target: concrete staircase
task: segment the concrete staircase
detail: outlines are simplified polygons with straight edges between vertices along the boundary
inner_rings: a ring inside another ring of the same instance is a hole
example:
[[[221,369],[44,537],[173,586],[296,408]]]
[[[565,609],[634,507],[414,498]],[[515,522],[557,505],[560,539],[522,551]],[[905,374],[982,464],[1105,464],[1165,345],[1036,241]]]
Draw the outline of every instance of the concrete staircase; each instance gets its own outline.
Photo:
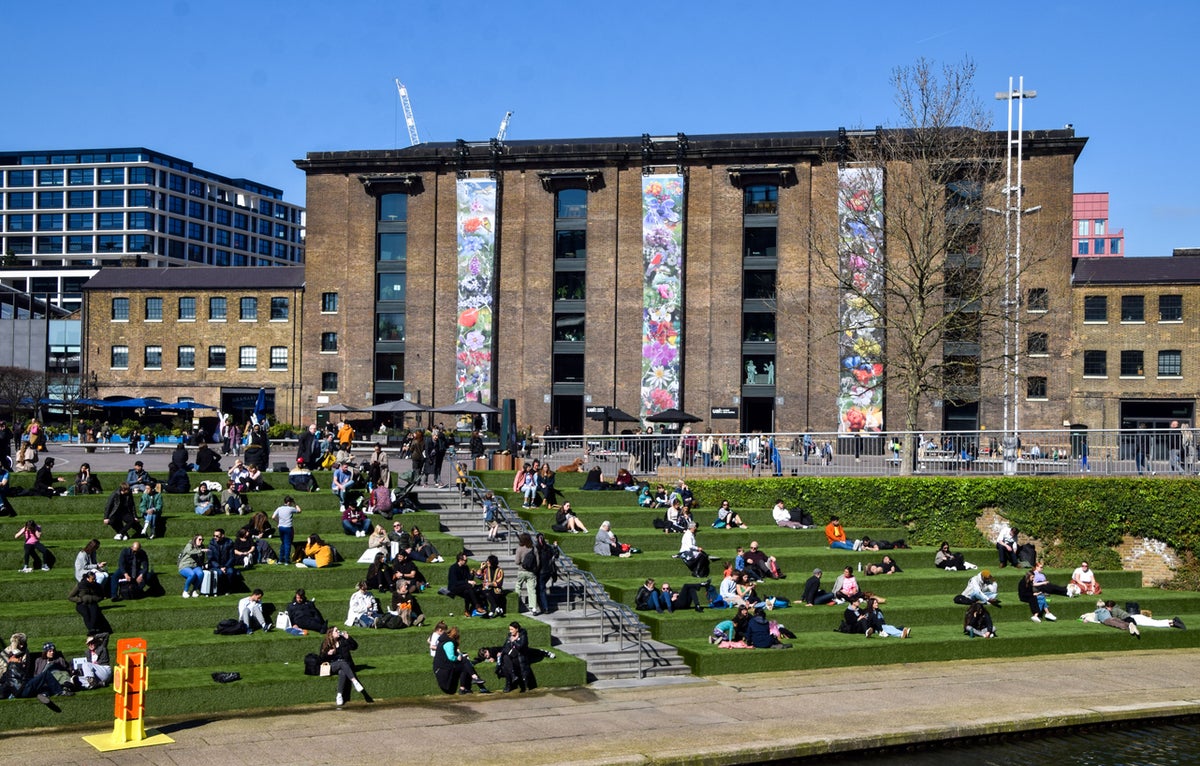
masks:
[[[522,614],[521,619],[537,619],[551,626],[555,650],[561,650],[586,661],[590,680],[605,686],[691,682],[697,680],[672,646],[651,639],[647,628],[639,651],[637,642],[621,637],[619,616],[611,611],[584,605],[607,602],[610,598],[599,584],[577,575],[560,581],[549,589],[552,612],[535,617],[529,611]],[[423,509],[438,513],[442,530],[463,540],[464,547],[476,561],[495,554],[508,573],[510,584],[515,582],[513,557],[517,540],[501,539],[489,542],[482,520],[482,509],[454,489],[419,491],[418,499]],[[443,551],[448,562],[458,551]]]

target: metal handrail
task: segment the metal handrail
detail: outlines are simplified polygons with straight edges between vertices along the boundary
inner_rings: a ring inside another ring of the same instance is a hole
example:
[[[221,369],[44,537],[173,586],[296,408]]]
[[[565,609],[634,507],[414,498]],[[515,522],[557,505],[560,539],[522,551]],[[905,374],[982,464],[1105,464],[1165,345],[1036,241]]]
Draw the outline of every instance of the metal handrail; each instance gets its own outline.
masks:
[[[611,637],[617,638],[620,649],[637,648],[637,673],[644,678],[647,661],[652,666],[657,664],[645,639],[650,630],[641,622],[636,613],[626,605],[612,599],[603,586],[592,573],[581,569],[556,545],[559,579],[563,582],[567,595],[567,608],[572,611],[581,607],[586,617],[592,609],[597,613],[602,641],[606,644]],[[494,497],[501,509],[501,523],[507,532],[506,539],[513,550],[518,534],[527,533],[533,538],[538,532],[530,522],[514,512],[502,496],[498,495]],[[489,490],[478,477],[468,474],[466,478],[468,503],[481,505],[483,494]],[[574,594],[577,589],[578,599]]]

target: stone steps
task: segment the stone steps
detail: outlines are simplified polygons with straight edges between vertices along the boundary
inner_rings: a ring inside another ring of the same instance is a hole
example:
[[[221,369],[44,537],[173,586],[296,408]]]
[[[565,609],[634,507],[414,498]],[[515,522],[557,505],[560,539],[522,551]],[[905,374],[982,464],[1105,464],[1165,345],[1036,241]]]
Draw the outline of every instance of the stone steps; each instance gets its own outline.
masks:
[[[550,588],[551,612],[534,617],[530,612],[522,613],[522,619],[535,619],[550,625],[554,648],[584,660],[587,664],[589,679],[609,684],[642,683],[651,678],[678,682],[693,678],[690,669],[672,646],[650,639],[648,628],[640,646],[628,640],[623,643],[617,635],[604,637],[616,629],[613,618],[590,609],[585,615],[583,608],[572,609],[566,598],[566,586],[559,584]],[[418,499],[424,509],[438,514],[442,530],[463,540],[464,547],[476,561],[494,554],[510,569],[516,542],[502,535],[499,540],[489,541],[483,525],[481,508],[456,491],[440,490],[419,490]],[[610,598],[601,585],[589,583],[586,587],[589,594],[598,599]],[[578,587],[573,585],[573,595],[578,605],[580,595]]]

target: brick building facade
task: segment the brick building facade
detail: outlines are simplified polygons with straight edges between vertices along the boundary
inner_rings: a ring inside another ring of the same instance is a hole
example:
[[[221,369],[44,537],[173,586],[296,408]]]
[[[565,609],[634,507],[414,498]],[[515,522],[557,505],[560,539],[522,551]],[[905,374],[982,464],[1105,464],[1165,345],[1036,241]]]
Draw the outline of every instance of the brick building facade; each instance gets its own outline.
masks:
[[[1181,255],[1173,257],[1126,258],[1080,258],[1075,261],[1072,307],[1074,337],[1072,342],[1070,422],[1093,428],[1167,428],[1171,421],[1194,426],[1196,400],[1200,385],[1200,354],[1196,352],[1200,331],[1200,255]]]
[[[191,399],[242,417],[252,411],[260,387],[266,390],[268,408],[280,421],[297,423],[316,406],[299,399],[304,363],[300,341],[304,325],[304,267],[240,269],[219,267],[153,268],[128,266],[103,268],[84,285],[83,338],[84,370],[95,374],[97,398],[155,397],[167,402]]]
[[[495,274],[486,310],[492,338],[488,400],[515,399],[518,423],[569,433],[598,430],[599,424],[584,419],[584,407],[609,404],[637,414],[643,385],[644,213],[644,179],[648,173],[673,173],[685,180],[678,213],[683,252],[679,403],[708,421],[713,408],[731,408],[739,418],[710,421],[715,430],[832,430],[837,428],[838,343],[830,331],[838,314],[837,279],[819,264],[812,243],[815,228],[837,229],[839,173],[845,158],[844,132],[825,132],[467,144],[434,143],[393,151],[313,152],[296,164],[307,173],[307,267],[304,400],[363,406],[403,397],[429,405],[449,405],[463,389],[462,331],[461,214],[463,179],[495,180],[494,244]],[[1069,242],[1074,162],[1086,141],[1068,130],[1030,132],[1025,139],[1024,200],[1041,211],[1026,218],[1024,247],[1029,268],[1023,276],[1023,345],[1035,351],[1021,362],[1022,428],[1059,427],[1067,416],[1070,390],[1070,296]],[[975,386],[975,401],[950,406],[932,399],[924,409],[922,428],[1000,429],[1001,373],[983,369]],[[881,408],[886,429],[903,427],[899,398],[885,396]],[[1002,217],[979,213],[992,241],[1003,231]],[[892,191],[892,167],[884,197]],[[991,136],[1002,148],[1005,134]]]

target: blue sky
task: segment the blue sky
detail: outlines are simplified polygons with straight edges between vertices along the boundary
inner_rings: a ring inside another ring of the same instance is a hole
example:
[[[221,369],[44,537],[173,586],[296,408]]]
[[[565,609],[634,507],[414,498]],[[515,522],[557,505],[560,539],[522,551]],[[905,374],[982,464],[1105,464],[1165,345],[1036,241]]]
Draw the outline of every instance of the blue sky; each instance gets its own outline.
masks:
[[[889,73],[922,57],[941,62],[974,59],[980,96],[994,108],[996,128],[1006,125],[1005,105],[992,99],[1015,76],[1040,94],[1025,107],[1026,128],[1059,128],[1070,122],[1089,142],[1076,166],[1075,189],[1111,192],[1111,227],[1125,229],[1129,255],[1169,255],[1173,247],[1200,246],[1200,200],[1187,178],[1199,175],[1200,157],[1192,138],[1198,115],[1194,57],[1200,4],[1181,1],[1142,5],[1121,2],[900,3],[720,2],[447,2],[143,0],[97,3],[47,1],[5,5],[6,115],[0,126],[0,150],[144,146],[187,159],[204,169],[278,186],[292,202],[304,199],[304,176],[291,162],[311,151],[395,148],[408,145],[393,77],[408,85],[422,141],[483,140],[495,134],[504,111],[512,109],[511,139],[836,129],[897,124]]]

